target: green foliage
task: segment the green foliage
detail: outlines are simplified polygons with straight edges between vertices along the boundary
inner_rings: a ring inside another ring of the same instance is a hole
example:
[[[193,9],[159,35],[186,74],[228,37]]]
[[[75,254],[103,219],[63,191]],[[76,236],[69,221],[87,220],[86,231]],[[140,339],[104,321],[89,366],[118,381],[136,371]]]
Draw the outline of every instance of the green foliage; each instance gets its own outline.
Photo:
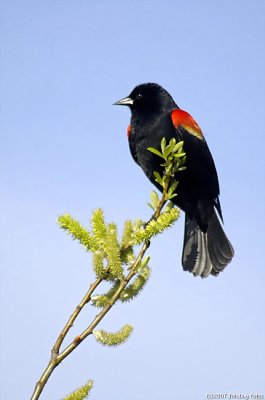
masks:
[[[104,214],[101,209],[96,209],[93,213],[91,219],[91,229],[86,229],[83,225],[68,214],[63,215],[58,218],[58,222],[61,228],[65,230],[71,235],[73,239],[78,240],[88,251],[92,252],[93,268],[95,274],[98,279],[108,281],[111,285],[110,289],[105,293],[91,296],[91,302],[93,306],[103,308],[111,303],[113,297],[124,280],[126,275],[134,265],[135,271],[133,281],[122,290],[119,296],[118,300],[122,302],[126,302],[131,300],[139,294],[149,279],[150,273],[150,268],[148,267],[149,257],[144,260],[137,261],[137,266],[135,266],[136,257],[134,253],[135,246],[144,243],[171,226],[179,218],[179,211],[169,200],[176,196],[177,182],[174,178],[176,173],[184,169],[185,157],[183,150],[183,142],[178,143],[173,139],[167,144],[165,138],[161,139],[161,150],[153,148],[147,149],[163,160],[161,166],[165,167],[163,177],[158,172],[154,172],[156,180],[163,188],[163,196],[160,198],[156,192],[152,191],[149,205],[155,213],[154,215],[146,225],[141,219],[126,220],[121,239],[119,241],[117,227],[114,223],[105,223]],[[165,209],[162,213],[162,208],[167,201]],[[156,213],[159,208],[159,214]]]
[[[112,285],[112,286],[105,294],[99,295],[95,295],[91,297],[92,305],[96,307],[102,308],[109,304],[111,299],[116,292],[120,285],[120,281],[118,280],[116,280]]]
[[[107,232],[105,244],[106,258],[107,258],[110,276],[111,278],[122,279],[123,277],[123,269],[121,259],[120,250],[120,246],[118,241],[117,232],[117,228],[115,224],[111,223],[112,224],[109,224],[107,228]]]
[[[118,300],[124,303],[133,299],[141,292],[148,280],[150,275],[150,268],[148,267],[149,257],[144,260],[137,261],[137,266],[135,266],[136,257],[134,253],[135,246],[144,243],[171,226],[179,218],[179,211],[170,200],[176,196],[177,182],[174,178],[176,172],[184,169],[185,157],[183,150],[183,142],[176,143],[176,139],[171,139],[168,145],[164,137],[161,142],[161,151],[154,148],[147,149],[162,159],[162,165],[164,168],[164,173],[162,177],[158,172],[153,172],[157,181],[163,188],[163,196],[160,198],[156,192],[152,191],[149,205],[155,214],[146,225],[141,219],[129,220],[125,222],[121,239],[119,241],[117,227],[114,223],[106,223],[102,209],[96,209],[93,213],[91,219],[91,229],[86,229],[83,225],[68,214],[63,215],[58,218],[58,222],[61,228],[65,230],[71,235],[73,239],[78,240],[88,251],[92,252],[93,268],[95,274],[98,279],[108,281],[111,285],[110,289],[104,293],[91,296],[91,304],[96,307],[103,308],[110,304],[120,286],[124,281],[126,274],[130,271],[132,267],[136,268],[132,282],[121,291]],[[164,211],[162,213],[162,207],[167,203]],[[105,338],[105,333],[97,336]],[[155,212],[159,209],[158,216]]]
[[[127,302],[133,300],[142,290],[146,284],[150,276],[151,272],[150,268],[148,266],[144,266],[138,274],[132,283],[125,288],[121,294],[120,299],[121,302]],[[145,261],[145,262],[149,262],[149,257],[147,257]]]
[[[154,191],[152,191],[150,195],[150,203],[147,203],[150,208],[154,211],[155,211],[159,203],[159,199],[160,201],[158,194]]]
[[[146,284],[150,276],[151,271],[147,264],[149,263],[150,257],[146,257],[142,262],[139,268],[139,271],[131,284],[130,284],[122,291],[120,296],[119,301],[123,303],[133,300],[142,290]],[[116,280],[111,287],[106,293],[101,295],[99,294],[91,297],[92,305],[99,308],[102,308],[109,304],[113,296],[116,292],[120,285],[120,281]]]
[[[161,141],[161,151],[157,150],[156,148],[150,147],[147,149],[151,152],[164,160],[161,164],[162,167],[164,167],[164,173],[162,177],[156,170],[154,173],[155,180],[161,185],[163,189],[167,188],[166,200],[170,200],[176,196],[177,181],[173,179],[176,173],[185,169],[186,157],[185,153],[183,149],[184,141],[176,142],[175,138],[171,139],[168,145],[166,145],[166,141],[164,137]],[[167,185],[171,182],[168,188]]]
[[[84,400],[87,398],[88,398],[89,393],[93,386],[93,381],[91,380],[87,382],[87,384],[79,388],[75,391],[65,397],[64,400]]]
[[[92,229],[90,231],[85,228],[76,220],[68,214],[63,215],[58,218],[58,222],[62,229],[66,230],[74,239],[79,241],[85,248],[93,253],[93,263],[94,271],[97,277],[102,278],[123,279],[124,273],[124,264],[128,266],[135,260],[133,249],[134,245],[142,243],[145,239],[149,239],[153,236],[161,232],[170,226],[178,218],[179,212],[176,208],[170,208],[168,207],[165,212],[160,215],[156,220],[151,220],[145,227],[142,221],[138,219],[134,221],[128,220],[125,224],[122,239],[119,244],[117,228],[113,223],[105,224],[102,209],[95,210],[92,216]],[[153,207],[159,200],[158,195],[154,191],[152,196]]]
[[[134,259],[135,259],[133,249],[133,241],[134,225],[133,221],[129,220],[128,220],[126,221],[125,221],[123,233],[121,241],[121,250],[120,255],[122,263],[129,265],[131,263],[133,263]]]
[[[104,254],[102,250],[95,250],[93,254],[93,268],[95,273],[98,278],[100,278],[104,279],[105,275],[106,277],[107,269],[104,263],[105,259]]]
[[[160,233],[161,233],[166,229],[173,225],[174,222],[178,219],[179,215],[179,209],[177,208],[171,208],[160,214],[158,218],[156,220],[154,219],[150,220],[146,227],[140,229],[135,233],[134,238],[135,243],[140,243],[144,240],[149,240],[154,236],[155,236]]]
[[[58,217],[58,222],[59,226],[63,229],[70,235],[71,235],[74,240],[78,240],[87,250],[88,251],[96,251],[97,249],[97,244],[94,237],[90,234],[88,230],[83,227],[80,222],[74,219],[71,215],[67,213]]]
[[[128,221],[125,221],[123,233],[121,242],[121,246],[124,248],[130,246],[132,240],[134,228],[133,222],[130,220],[126,220]]]
[[[115,346],[119,345],[123,343],[128,339],[131,334],[133,330],[132,326],[128,324],[125,324],[119,331],[115,333],[109,333],[103,330],[99,330],[95,331],[94,329],[93,333],[97,341],[102,344],[108,346]]]
[[[179,211],[171,201],[176,195],[178,173],[185,169],[186,156],[183,150],[183,142],[177,143],[174,138],[167,143],[164,137],[161,141],[161,150],[154,148],[147,149],[162,160],[163,174],[155,171],[154,176],[163,189],[161,197],[154,191],[151,193],[149,205],[154,212],[150,220],[146,223],[139,219],[126,221],[121,238],[119,239],[117,227],[114,223],[106,223],[103,211],[99,208],[93,212],[90,223],[90,228],[86,228],[69,214],[59,216],[58,221],[59,226],[69,234],[73,239],[78,241],[88,251],[92,253],[93,268],[96,278],[88,288],[87,292],[75,309],[57,338],[53,347],[50,360],[40,379],[37,383],[31,399],[37,400],[54,369],[84,340],[92,333],[99,343],[109,346],[116,346],[126,341],[131,334],[133,329],[128,323],[115,333],[110,333],[104,330],[94,330],[118,300],[123,303],[133,300],[142,291],[150,276],[149,258],[146,254],[153,237],[171,226],[179,216]],[[94,317],[91,323],[61,351],[61,347],[68,333],[82,310],[88,303],[100,309]],[[87,384],[67,396],[63,400],[84,400],[94,384],[90,380]],[[110,286],[105,293],[95,295],[94,293],[103,281]],[[134,249],[141,245],[137,254]]]
[[[161,142],[161,151],[154,148],[147,148],[151,152],[161,158],[161,165],[164,169],[163,176],[154,171],[155,180],[164,188],[161,198],[156,192],[152,191],[149,205],[154,212],[152,218],[146,223],[139,219],[126,221],[120,240],[117,227],[114,223],[106,223],[102,209],[96,209],[93,213],[91,219],[91,228],[87,229],[76,220],[68,214],[63,215],[58,218],[59,226],[75,239],[79,241],[86,249],[92,253],[93,269],[97,279],[95,287],[90,295],[89,300],[93,306],[101,309],[96,319],[102,314],[104,316],[117,300],[123,303],[133,300],[142,291],[150,276],[151,271],[149,265],[150,256],[143,258],[152,238],[171,226],[179,218],[179,211],[171,201],[176,195],[177,186],[176,173],[185,169],[186,156],[183,150],[183,142],[176,143],[176,139],[171,139],[169,143],[163,138]],[[99,343],[109,346],[115,346],[125,342],[132,332],[133,328],[128,323],[115,333],[110,333],[104,330],[95,330],[94,327],[98,325],[92,323],[91,332]],[[89,383],[64,399],[68,400],[84,399],[93,384]],[[101,294],[93,294],[101,281],[107,282],[110,286],[106,292]],[[142,245],[142,249],[136,257],[134,252],[137,245]]]
[[[103,211],[102,209],[97,209],[92,213],[91,223],[94,239],[99,247],[103,247],[106,239],[107,231],[106,224],[104,220],[104,216]]]
[[[179,161],[176,169],[178,169],[184,167],[185,161],[185,153],[183,149],[184,142],[182,141],[178,142],[177,143],[175,138],[171,139],[168,145],[166,145],[166,139],[162,137],[161,144],[161,152],[156,149],[157,148],[150,147],[147,149],[151,152],[155,154],[164,160],[165,162],[161,165],[165,167],[165,172],[169,171],[170,168],[176,164],[176,159],[182,159],[182,161]]]

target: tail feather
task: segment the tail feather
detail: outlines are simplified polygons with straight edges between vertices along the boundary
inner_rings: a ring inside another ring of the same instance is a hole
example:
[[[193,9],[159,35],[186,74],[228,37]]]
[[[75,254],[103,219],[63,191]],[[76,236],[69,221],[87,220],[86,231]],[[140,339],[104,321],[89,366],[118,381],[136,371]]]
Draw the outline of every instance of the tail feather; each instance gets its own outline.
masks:
[[[210,274],[215,275],[222,271],[231,260],[234,254],[233,248],[226,236],[219,220],[215,212],[214,212],[208,226],[206,233],[202,232],[195,220],[190,220],[188,216],[185,217],[185,227],[182,260],[183,269],[187,271],[192,272],[194,276],[206,277]]]
[[[185,221],[184,246],[183,247],[182,261],[183,269],[187,271],[192,272],[194,276],[201,276],[205,277],[209,275],[212,269],[212,266],[207,249],[207,234],[203,233],[199,228],[197,222],[194,220],[190,220],[186,214]]]
[[[225,268],[227,264],[231,261],[234,255],[234,251],[232,246],[224,232],[221,224],[215,212],[209,223],[207,232],[208,242],[208,251],[212,262],[213,268],[212,274],[217,274]]]

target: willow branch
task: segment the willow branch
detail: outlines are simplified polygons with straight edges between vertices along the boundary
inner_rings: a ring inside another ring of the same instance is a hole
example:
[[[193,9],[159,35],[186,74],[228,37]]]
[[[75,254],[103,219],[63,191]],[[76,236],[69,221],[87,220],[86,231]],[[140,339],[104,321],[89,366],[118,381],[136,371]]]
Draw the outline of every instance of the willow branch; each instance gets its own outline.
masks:
[[[95,280],[95,281],[90,287],[88,291],[76,308],[75,310],[70,317],[65,326],[59,335],[56,341],[52,350],[52,353],[57,354],[58,354],[63,341],[65,338],[71,327],[73,326],[74,322],[83,308],[90,300],[93,293],[98,286],[103,280],[103,278],[99,278]]]
[[[65,349],[60,352],[61,347],[64,340],[76,319],[84,307],[90,300],[93,293],[104,279],[105,278],[98,278],[94,281],[85,295],[73,312],[56,340],[51,352],[51,357],[49,362],[36,385],[31,400],[38,400],[42,392],[44,387],[55,368],[73,351],[82,343],[85,338],[92,334],[94,330],[115,303],[120,297],[123,291],[134,276],[137,274],[138,268],[150,244],[150,240],[145,240],[140,250],[138,255],[128,273],[120,282],[120,285],[109,301],[97,316],[93,320],[89,326],[79,335],[74,338],[74,339]],[[158,203],[157,207],[149,222],[159,217],[166,202],[167,192],[170,186],[171,179],[169,176],[165,183],[162,196]]]
[[[53,371],[59,363],[58,358],[59,351],[63,341],[72,326],[73,326],[74,322],[84,307],[90,300],[93,293],[100,283],[102,282],[103,278],[98,278],[91,285],[89,289],[81,301],[76,307],[63,329],[60,333],[53,347],[51,352],[51,356],[50,360],[48,364],[36,385],[34,391],[32,395],[31,400],[37,400],[39,397],[45,385]]]

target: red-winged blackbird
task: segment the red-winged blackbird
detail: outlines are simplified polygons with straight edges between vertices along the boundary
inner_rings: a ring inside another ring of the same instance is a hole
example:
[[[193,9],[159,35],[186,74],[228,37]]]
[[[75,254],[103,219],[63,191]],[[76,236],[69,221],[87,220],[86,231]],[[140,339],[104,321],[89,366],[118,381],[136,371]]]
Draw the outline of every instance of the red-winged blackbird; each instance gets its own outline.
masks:
[[[219,197],[219,186],[217,173],[213,159],[201,130],[193,118],[186,112],[180,109],[167,91],[157,84],[149,83],[137,86],[128,97],[122,99],[114,104],[129,106],[132,115],[128,131],[129,146],[133,158],[153,184],[161,191],[161,187],[155,180],[153,172],[164,173],[161,164],[161,158],[147,150],[148,146],[160,150],[161,140],[164,136],[167,142],[173,137],[178,141],[184,141],[184,150],[186,154],[186,170],[178,172],[175,178],[179,183],[177,187],[177,195],[173,200],[174,204],[181,208],[185,213],[185,228],[182,258],[183,269],[191,272],[196,276],[206,277],[210,274],[215,275],[222,271],[231,260],[234,254],[233,248],[225,234],[218,217],[223,221]]]

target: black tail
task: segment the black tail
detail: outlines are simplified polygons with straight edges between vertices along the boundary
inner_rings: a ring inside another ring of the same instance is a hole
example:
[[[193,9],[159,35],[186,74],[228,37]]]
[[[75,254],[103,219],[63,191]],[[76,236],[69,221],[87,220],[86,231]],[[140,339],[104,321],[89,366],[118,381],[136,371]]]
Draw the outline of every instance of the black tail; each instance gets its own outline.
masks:
[[[193,273],[196,276],[206,277],[210,274],[217,276],[233,258],[234,252],[233,247],[226,236],[219,220],[215,212],[214,212],[208,224],[208,227],[206,233],[201,231],[196,221],[189,219],[186,214],[185,221],[185,227],[182,260],[183,269]]]

